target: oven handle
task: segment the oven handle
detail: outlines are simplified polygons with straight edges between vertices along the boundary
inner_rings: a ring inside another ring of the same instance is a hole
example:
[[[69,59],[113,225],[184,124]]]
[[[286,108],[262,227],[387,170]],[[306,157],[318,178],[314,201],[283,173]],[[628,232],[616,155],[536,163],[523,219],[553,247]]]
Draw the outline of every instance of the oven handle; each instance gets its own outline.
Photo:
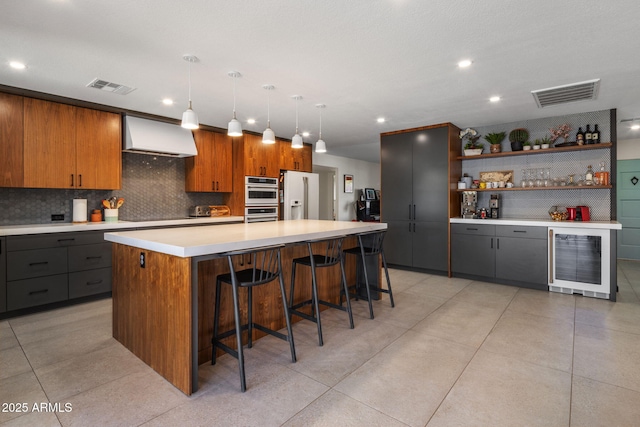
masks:
[[[549,283],[553,285],[553,265],[554,261],[553,250],[554,244],[553,233],[554,235],[553,229],[549,229]]]

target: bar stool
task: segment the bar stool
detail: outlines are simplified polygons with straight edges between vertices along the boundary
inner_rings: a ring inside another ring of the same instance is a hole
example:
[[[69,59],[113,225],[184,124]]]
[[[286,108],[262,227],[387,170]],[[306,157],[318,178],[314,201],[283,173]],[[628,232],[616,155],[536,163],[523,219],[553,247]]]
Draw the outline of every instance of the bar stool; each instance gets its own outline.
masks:
[[[345,311],[348,313],[350,328],[354,328],[353,318],[349,298],[346,299],[346,307],[326,301],[320,300],[318,296],[317,277],[316,272],[318,268],[330,267],[339,263],[341,271],[341,282],[343,289],[341,292],[347,292],[347,285],[344,264],[344,259],[342,255],[342,247],[343,237],[335,239],[310,241],[306,242],[308,247],[309,256],[297,258],[293,259],[292,266],[291,283],[289,299],[289,312],[290,316],[295,315],[311,321],[317,323],[319,346],[323,346],[322,330],[320,316],[319,304]],[[312,299],[293,305],[294,296],[295,278],[296,268],[298,264],[311,267],[312,285]],[[312,243],[326,243],[326,247],[323,254],[313,254]],[[300,308],[307,305],[312,305],[312,311],[311,315],[305,313],[298,310]]]
[[[374,318],[373,308],[371,294],[371,290],[389,294],[391,307],[394,307],[394,302],[386,260],[383,248],[383,242],[386,230],[357,234],[359,246],[344,250],[343,254],[361,255],[361,268],[358,266],[357,273],[356,284],[347,288],[350,289],[355,289],[355,292],[349,295],[357,300],[362,297],[360,293],[360,275],[362,269],[366,286],[366,298],[369,305],[370,319]],[[385,289],[370,285],[366,265],[366,259],[370,257],[377,257],[379,253],[381,256],[387,283],[387,289]],[[342,303],[342,294],[341,292],[340,303]]]
[[[293,337],[283,281],[280,250],[281,246],[270,247],[245,251],[229,252],[223,255],[227,257],[230,269],[230,273],[218,275],[216,281],[214,326],[212,342],[212,365],[216,363],[216,347],[238,359],[242,393],[246,390],[246,384],[244,366],[244,357],[242,339],[242,331],[248,331],[248,347],[252,348],[252,333],[254,328],[289,342],[292,362],[296,362],[296,357]],[[287,330],[287,336],[281,333],[254,322],[252,314],[252,287],[269,283],[277,279],[279,280],[280,289]],[[235,328],[219,334],[221,283],[231,284],[232,289],[234,308]],[[242,325],[239,305],[239,288],[247,288],[247,323]],[[237,255],[243,257],[248,254],[250,258],[249,264],[253,267],[239,271],[235,270],[232,258]],[[220,342],[222,339],[236,334],[237,344],[237,351]]]

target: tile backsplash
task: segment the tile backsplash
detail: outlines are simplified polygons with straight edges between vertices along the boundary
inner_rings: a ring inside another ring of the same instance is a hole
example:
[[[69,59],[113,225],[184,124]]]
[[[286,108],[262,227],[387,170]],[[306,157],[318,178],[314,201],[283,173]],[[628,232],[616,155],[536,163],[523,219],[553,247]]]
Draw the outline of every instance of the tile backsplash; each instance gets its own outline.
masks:
[[[187,217],[189,205],[223,205],[223,195],[219,193],[185,193],[185,161],[181,158],[176,158],[128,153],[123,153],[122,190],[84,190],[0,188],[0,225],[12,225],[46,223],[52,223],[51,214],[64,214],[64,222],[72,222],[72,199],[77,198],[87,199],[88,210],[101,208],[101,200],[114,196],[123,197],[126,203],[119,209],[119,219],[130,221],[171,219]]]

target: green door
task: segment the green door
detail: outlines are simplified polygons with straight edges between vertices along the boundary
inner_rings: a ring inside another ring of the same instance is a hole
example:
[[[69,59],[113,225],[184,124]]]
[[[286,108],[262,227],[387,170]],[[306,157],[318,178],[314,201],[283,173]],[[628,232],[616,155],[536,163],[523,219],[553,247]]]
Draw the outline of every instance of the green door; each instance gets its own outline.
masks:
[[[618,240],[617,257],[623,259],[640,260],[640,159],[632,160],[621,160],[617,162],[617,219],[622,225],[622,230],[618,232]]]

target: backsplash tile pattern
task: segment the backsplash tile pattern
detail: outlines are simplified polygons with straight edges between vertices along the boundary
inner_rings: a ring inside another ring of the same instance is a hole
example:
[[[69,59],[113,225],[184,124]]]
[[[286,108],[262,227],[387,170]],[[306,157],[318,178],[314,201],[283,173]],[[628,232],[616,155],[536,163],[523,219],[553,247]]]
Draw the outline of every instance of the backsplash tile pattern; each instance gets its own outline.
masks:
[[[52,223],[51,214],[65,214],[65,222],[72,222],[72,199],[77,198],[86,198],[89,210],[101,208],[101,200],[114,196],[123,197],[126,203],[119,209],[119,219],[130,221],[153,220],[182,218],[187,216],[189,205],[223,205],[223,195],[218,193],[187,193],[184,189],[185,159],[128,153],[123,153],[122,189],[113,191],[107,190],[76,190],[0,188],[0,225],[12,225],[46,223]]]

